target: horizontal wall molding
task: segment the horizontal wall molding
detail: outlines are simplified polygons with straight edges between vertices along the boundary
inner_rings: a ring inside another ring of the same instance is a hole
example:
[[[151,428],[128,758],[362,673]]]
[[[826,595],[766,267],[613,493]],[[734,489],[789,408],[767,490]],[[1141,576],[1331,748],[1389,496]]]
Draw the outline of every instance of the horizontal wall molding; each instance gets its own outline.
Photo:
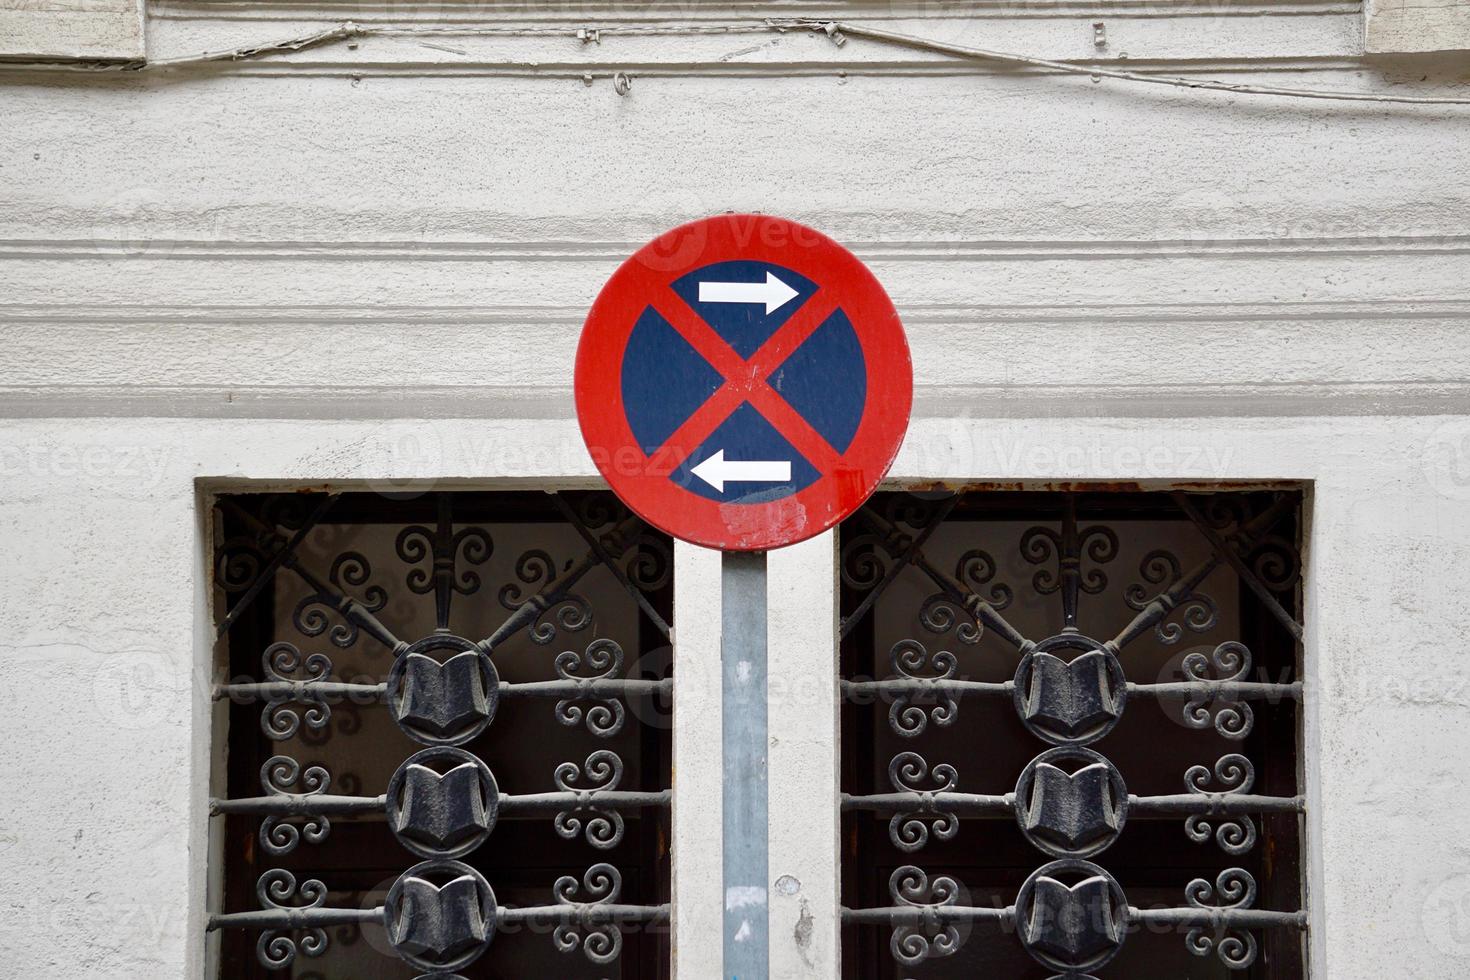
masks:
[[[577,306],[410,306],[174,305],[0,304],[0,329],[25,325],[146,327],[150,325],[345,325],[391,326],[436,325],[582,325],[587,309]],[[1283,322],[1327,324],[1344,321],[1446,320],[1470,322],[1470,298],[1435,300],[1388,298],[1333,302],[1019,305],[1009,304],[904,304],[901,313],[905,324],[961,327],[975,323],[1124,325],[1178,323],[1244,323]]]
[[[1458,380],[1453,369],[1395,377],[1387,366],[1374,377],[1374,364],[1352,362],[1355,346],[1374,337],[1388,338],[1470,327],[1470,298],[1231,304],[903,305],[902,314],[916,343],[932,346],[940,335],[961,338],[983,327],[992,334],[1048,327],[1086,330],[1084,356],[1095,358],[1106,348],[1095,331],[1116,328],[1134,350],[1138,327],[1198,338],[1203,370],[1139,384],[1134,376],[1083,383],[984,378],[971,383],[920,383],[916,388],[915,415],[933,418],[1134,418],[1470,415],[1470,379]],[[153,330],[165,331],[149,349],[167,360],[170,345],[184,344],[196,357],[220,331],[219,357],[226,363],[243,337],[252,344],[295,343],[316,333],[360,328],[411,343],[401,331],[445,329],[447,351],[480,324],[502,336],[510,329],[534,344],[551,343],[569,353],[586,310],[570,306],[143,306],[0,304],[0,328],[25,350],[31,342],[75,347],[88,369],[114,373],[85,384],[16,383],[0,384],[0,418],[123,417],[300,419],[401,418],[492,418],[569,419],[575,408],[570,387],[550,364],[539,362],[533,372],[543,383],[497,384],[470,373],[454,383],[427,383],[433,356],[427,355],[396,384],[389,371],[364,383],[362,368],[317,382],[247,383],[128,381],[109,337],[116,331],[142,340]],[[1274,323],[1298,337],[1321,336],[1321,344],[1343,347],[1340,359],[1326,351],[1321,363],[1347,366],[1289,380],[1259,380],[1250,372],[1226,381],[1208,370],[1208,351],[1227,343],[1235,324],[1241,332],[1271,330]],[[1453,365],[1463,356],[1459,347],[1442,351],[1441,365]]]
[[[775,0],[758,3],[700,3],[687,0],[645,0],[627,3],[584,3],[569,11],[568,5],[540,5],[533,3],[411,3],[400,0],[365,0],[348,4],[328,2],[225,2],[221,0],[149,0],[149,19],[197,21],[287,21],[352,19],[365,24],[394,23],[557,25],[604,25],[718,22],[772,18],[822,18],[873,21],[912,20],[969,20],[985,18],[1164,17],[1280,16],[1361,13],[1362,4],[1337,0],[1114,0],[894,0],[881,4],[824,0]]]
[[[574,413],[571,386],[208,386],[0,386],[0,418],[103,418],[110,417],[287,419],[326,420],[343,419],[464,418],[569,419]],[[957,386],[916,385],[913,411],[916,418],[1078,418],[1305,417],[1470,415],[1470,382],[1363,383],[1336,383],[1189,385],[1057,385],[1035,384]]]
[[[1039,0],[974,4],[897,0],[892,3],[813,4],[797,2],[721,6],[705,3],[660,3],[627,7],[445,4],[289,5],[257,9],[253,5],[188,4],[156,13],[150,34],[150,58],[164,61],[206,50],[221,51],[314,34],[350,20],[370,32],[349,45],[344,40],[258,58],[171,67],[150,77],[163,82],[212,73],[302,77],[496,77],[574,79],[622,70],[647,77],[775,78],[848,76],[999,77],[1057,75],[1055,70],[967,57],[874,39],[854,38],[840,45],[806,27],[770,23],[823,17],[881,25],[903,36],[1008,51],[1079,65],[1098,64],[1145,74],[1213,74],[1250,77],[1336,73],[1338,87],[1378,86],[1385,80],[1361,59],[1361,7],[1350,3],[1177,0],[1096,4]],[[1092,23],[1103,16],[1111,39],[1098,47]],[[210,15],[217,11],[268,19],[245,22]],[[1423,72],[1398,80],[1424,86]],[[1217,18],[1229,18],[1229,28],[1211,28]]]
[[[141,237],[127,240],[106,238],[62,239],[0,239],[0,259],[153,260],[330,260],[463,261],[620,262],[642,246],[644,242],[550,242],[373,240],[369,241],[286,241]],[[990,261],[1207,257],[1215,258],[1302,257],[1343,255],[1470,254],[1470,234],[1254,238],[1205,238],[1141,240],[1010,240],[846,242],[859,257],[871,261]]]

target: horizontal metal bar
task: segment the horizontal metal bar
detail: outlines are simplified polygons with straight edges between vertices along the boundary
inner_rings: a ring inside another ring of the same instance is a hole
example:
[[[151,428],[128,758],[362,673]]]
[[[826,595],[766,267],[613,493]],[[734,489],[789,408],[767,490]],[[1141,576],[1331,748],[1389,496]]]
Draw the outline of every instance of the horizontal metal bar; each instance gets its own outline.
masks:
[[[210,803],[210,815],[245,814],[293,816],[384,812],[386,808],[386,796],[370,797],[343,796],[323,794],[280,794],[262,797],[227,799],[211,798]]]
[[[1227,927],[1241,929],[1283,927],[1306,928],[1308,919],[1305,911],[1290,912],[1254,909],[1228,908],[1181,908],[1143,909],[1129,906],[1128,915],[1129,922],[1138,922],[1146,925]]]
[[[247,682],[217,685],[213,692],[213,699],[238,698],[244,700],[292,700],[305,703],[338,698],[364,702],[381,701],[386,694],[386,683],[360,684],[324,680],[320,681],[277,681]],[[501,682],[499,688],[500,697],[579,698],[610,698],[672,694],[674,682],[672,678],[656,680],[604,678],[569,679],[517,683]]]
[[[210,802],[210,815],[241,814],[292,816],[383,812],[387,805],[387,796],[369,797],[339,796],[323,794],[279,794],[260,797],[228,799],[213,798]],[[672,791],[644,792],[612,790],[591,790],[582,792],[560,792],[520,795],[500,795],[498,804],[501,814],[551,813],[576,809],[596,809],[618,810],[670,806]]]
[[[507,907],[497,909],[497,921],[501,926],[561,924],[594,925],[609,923],[635,922],[656,923],[669,922],[671,911],[671,905],[646,906],[596,903],[575,903],[571,904],[517,908]]]
[[[927,906],[900,906],[877,908],[852,909],[843,907],[840,912],[843,924],[892,925],[918,925],[928,921],[955,922],[973,922],[986,921],[1008,924],[1014,921],[1015,907],[995,908],[960,906],[931,905]]]
[[[383,700],[386,684],[359,684],[331,681],[266,681],[217,685],[213,691],[213,700],[289,700],[306,703],[340,699],[366,703]],[[499,689],[502,697],[576,698],[599,699],[637,696],[670,695],[675,688],[672,677],[658,680],[594,678],[515,683],[502,682]],[[1206,696],[1235,700],[1258,699],[1268,700],[1301,699],[1303,684],[1224,681],[1199,681],[1149,684],[1128,683],[1129,696],[1185,699]],[[840,681],[840,692],[847,698],[881,695],[982,695],[1011,696],[1014,682],[982,682],[951,679],[898,678],[878,681]]]
[[[1212,793],[1188,793],[1182,794],[1146,797],[1129,796],[1129,816],[1170,815],[1201,815],[1208,816],[1262,813],[1305,813],[1305,798],[1301,796],[1284,797],[1244,794]]]
[[[674,689],[674,681],[671,677],[657,680],[634,679],[591,678],[587,679],[566,679],[519,683],[500,683],[501,697],[580,698],[605,698],[660,695],[671,695]]]
[[[247,682],[218,685],[213,689],[213,700],[236,699],[243,701],[252,700],[316,702],[331,699],[355,700],[364,703],[382,700],[387,684],[361,684],[321,680],[317,681],[277,681]]]
[[[673,791],[646,792],[611,790],[581,792],[564,792],[500,797],[499,810],[503,814],[551,813],[580,808],[587,809],[592,808],[622,810],[670,806]]]
[[[660,923],[669,921],[671,908],[668,904],[652,906],[588,903],[524,907],[499,907],[496,912],[497,925],[501,927],[540,924],[568,924],[591,925],[628,922]],[[208,932],[229,928],[264,929],[303,929],[384,921],[384,908],[380,906],[370,909],[328,908],[269,909],[213,915],[207,921]]]
[[[1129,816],[1212,816],[1259,813],[1305,813],[1305,798],[1223,793],[1187,793],[1161,796],[1129,796]],[[1015,793],[996,796],[943,792],[894,792],[881,794],[840,796],[842,811],[868,811],[888,814],[909,813],[950,813],[962,816],[1011,816],[1014,812]]]
[[[895,813],[944,811],[964,815],[1013,815],[1014,794],[991,796],[946,792],[927,793],[907,792],[895,792],[886,794],[860,795],[841,794],[841,807],[843,811],[868,811],[884,813]]]
[[[383,921],[384,910],[382,906],[369,909],[327,908],[268,909],[235,913],[210,915],[206,927],[208,931],[230,928],[275,929],[306,929],[348,924],[357,924]]]
[[[1127,913],[1129,922],[1174,926],[1200,926],[1243,929],[1283,927],[1306,929],[1308,913],[1236,908],[1196,908],[1192,907],[1145,909],[1129,906]],[[900,906],[857,909],[841,908],[841,918],[844,924],[873,925],[920,925],[930,922],[978,922],[985,921],[1009,924],[1014,922],[1016,907],[996,908],[938,905],[923,906]]]
[[[1187,681],[1144,684],[1128,683],[1127,688],[1130,696],[1181,699],[1195,699],[1204,696],[1226,700],[1302,700],[1303,688],[1302,682],[1280,683],[1233,681]]]
[[[1180,700],[1214,698],[1225,700],[1302,700],[1303,685],[1299,682],[1278,683],[1235,681],[1181,681],[1156,683],[1127,683],[1128,695]],[[948,678],[893,678],[867,681],[841,680],[840,687],[841,695],[850,700],[865,696],[900,695],[947,695],[952,696],[979,695],[1011,697],[1014,691],[1014,681],[982,682]]]
[[[844,697],[851,698],[888,694],[900,694],[915,695],[934,694],[961,695],[970,694],[1010,696],[1014,688],[1014,682],[983,682],[954,679],[896,678],[887,680],[865,681],[840,680],[840,690]]]

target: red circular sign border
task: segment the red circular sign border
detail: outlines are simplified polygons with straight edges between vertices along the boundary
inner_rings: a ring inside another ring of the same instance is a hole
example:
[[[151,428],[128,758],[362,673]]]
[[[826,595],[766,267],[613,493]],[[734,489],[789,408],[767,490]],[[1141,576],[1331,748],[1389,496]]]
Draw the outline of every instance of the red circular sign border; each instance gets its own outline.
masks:
[[[668,232],[630,257],[606,283],[588,312],[575,361],[575,399],[581,432],[600,472],[621,500],[644,520],[677,538],[720,550],[763,551],[797,543],[826,531],[861,506],[888,473],[907,430],[912,403],[912,361],[899,316],[884,288],[862,262],[834,240],[794,221],[765,215],[725,214],[692,222]],[[754,504],[717,502],[685,489],[670,481],[667,468],[649,472],[652,459],[642,452],[629,426],[621,392],[622,359],[635,322],[656,295],[674,296],[668,285],[679,276],[709,264],[736,259],[771,262],[819,284],[818,294],[835,290],[860,342],[867,371],[867,396],[861,420],[846,452],[839,454],[839,467],[791,496]],[[663,254],[671,244],[679,253],[690,251],[690,243],[697,243],[695,257],[672,263]],[[862,479],[855,485],[842,485],[854,472]]]

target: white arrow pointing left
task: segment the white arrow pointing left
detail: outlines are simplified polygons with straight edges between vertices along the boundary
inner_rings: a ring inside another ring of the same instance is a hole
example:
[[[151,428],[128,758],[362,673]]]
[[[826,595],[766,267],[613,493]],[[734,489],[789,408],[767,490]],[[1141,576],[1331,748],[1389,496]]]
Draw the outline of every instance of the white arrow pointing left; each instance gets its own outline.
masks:
[[[767,316],[797,296],[799,292],[767,270],[765,283],[725,282],[700,282],[698,299],[704,303],[764,304]]]
[[[723,493],[727,482],[788,482],[791,478],[791,464],[789,460],[747,461],[725,460],[724,450],[720,449],[705,460],[691,469],[692,473],[719,492]]]

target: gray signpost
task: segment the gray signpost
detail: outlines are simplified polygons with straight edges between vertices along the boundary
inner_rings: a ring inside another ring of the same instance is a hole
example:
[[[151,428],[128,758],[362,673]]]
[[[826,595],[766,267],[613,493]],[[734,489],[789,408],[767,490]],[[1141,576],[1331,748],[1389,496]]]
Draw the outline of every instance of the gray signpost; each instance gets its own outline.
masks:
[[[767,564],[764,552],[726,552],[722,559],[722,705],[723,793],[724,975],[727,980],[755,980],[768,976],[768,875]]]

